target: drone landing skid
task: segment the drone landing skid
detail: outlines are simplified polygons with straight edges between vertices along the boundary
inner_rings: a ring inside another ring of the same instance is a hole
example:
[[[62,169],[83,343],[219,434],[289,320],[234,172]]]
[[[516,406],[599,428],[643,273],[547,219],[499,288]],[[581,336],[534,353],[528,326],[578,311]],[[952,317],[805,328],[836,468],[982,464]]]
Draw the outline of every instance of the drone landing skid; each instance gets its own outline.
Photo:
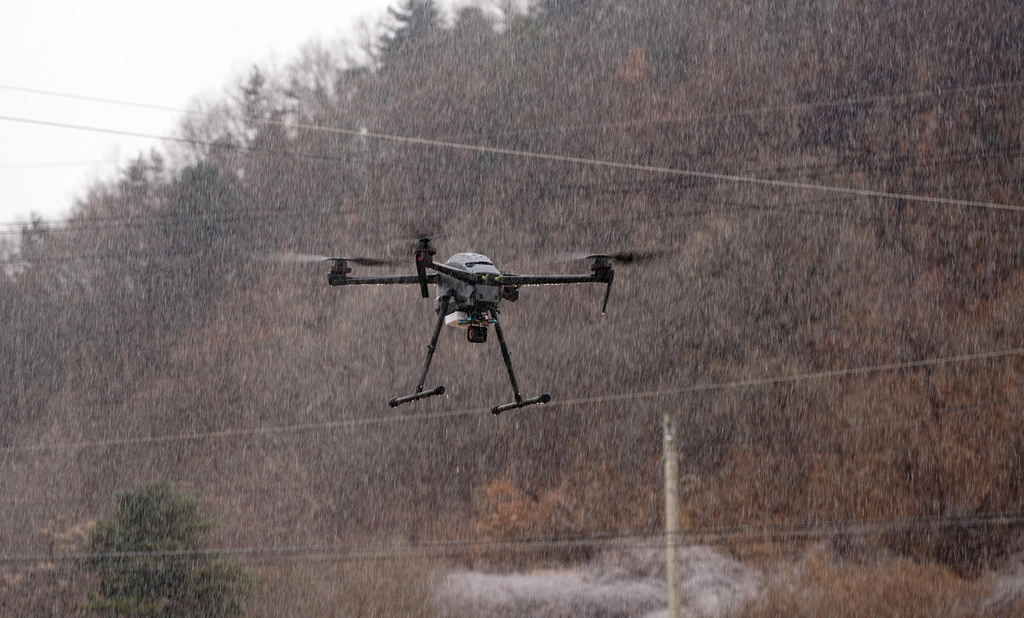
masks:
[[[504,411],[541,403],[548,403],[551,398],[549,394],[545,393],[537,397],[524,400],[521,395],[516,377],[511,363],[511,359],[498,317],[498,313],[496,309],[490,310],[503,359],[507,369],[515,398],[515,402],[507,404],[493,406],[491,409],[492,414],[497,415]]]
[[[492,414],[497,415],[504,411],[521,408],[531,405],[537,404],[548,403],[551,399],[550,395],[545,393],[537,397],[506,404],[493,406],[491,409]]]
[[[438,386],[428,391],[424,391],[423,387],[437,343],[440,331],[446,316],[451,294],[446,294],[441,300],[440,310],[431,341],[427,350],[427,356],[416,387],[412,395],[394,398],[389,401],[389,406],[393,408],[399,405],[432,396],[445,394],[445,386]],[[544,393],[539,396],[524,400],[521,395],[516,377],[511,363],[511,359],[498,316],[497,310],[493,308],[490,311],[504,362],[507,369],[516,402],[493,406],[491,410],[492,414],[497,415],[504,411],[521,408],[532,405],[548,403],[551,399],[550,394]]]
[[[440,385],[428,391],[423,391],[407,396],[392,398],[389,402],[389,406],[393,408],[399,405],[432,396],[442,395],[445,391],[445,386]]]
[[[444,320],[451,295],[444,295],[441,301],[441,307],[439,313],[439,317],[436,323],[432,338],[428,346],[427,356],[423,367],[415,390],[412,395],[394,398],[389,401],[389,406],[393,408],[399,405],[432,396],[442,395],[445,391],[444,386],[438,386],[431,390],[427,391],[423,391],[423,387],[431,362],[436,346],[441,328],[444,324]]]

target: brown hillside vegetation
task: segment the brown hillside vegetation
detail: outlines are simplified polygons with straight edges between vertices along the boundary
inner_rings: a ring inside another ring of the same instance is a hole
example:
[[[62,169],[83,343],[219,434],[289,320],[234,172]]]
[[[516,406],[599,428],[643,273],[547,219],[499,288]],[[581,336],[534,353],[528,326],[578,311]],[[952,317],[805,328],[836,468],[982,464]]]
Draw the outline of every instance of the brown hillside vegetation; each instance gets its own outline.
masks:
[[[450,542],[439,557],[500,566],[589,557],[607,536],[656,534],[662,527],[660,415],[677,412],[688,529],[714,540],[713,531],[827,524],[832,531],[871,521],[871,544],[894,558],[880,568],[906,575],[913,559],[952,579],[978,574],[1020,549],[1024,488],[1023,361],[1019,353],[787,381],[744,382],[1024,348],[1024,13],[1016,2],[697,1],[541,0],[527,12],[494,16],[468,7],[445,21],[430,0],[406,0],[365,64],[344,62],[314,44],[276,74],[259,68],[209,115],[184,121],[179,132],[193,143],[136,160],[116,181],[95,186],[66,223],[29,226],[0,283],[0,543],[6,556],[61,553],[51,535],[108,515],[116,491],[164,479],[198,492],[222,523],[221,542],[233,548],[322,547],[369,539],[415,544]],[[449,394],[392,410],[385,402],[412,390],[436,314],[413,285],[328,289],[325,267],[261,260],[275,252],[405,256],[420,233],[437,233],[438,258],[469,249],[487,254],[507,272],[581,272],[587,266],[554,263],[572,251],[660,250],[665,254],[648,264],[618,266],[606,316],[598,286],[523,288],[518,303],[503,303],[503,323],[524,395],[551,392],[553,403],[493,417],[488,406],[512,400],[497,343],[473,346],[445,328],[427,382],[446,385]],[[306,567],[267,572],[266,607],[321,584],[324,573]],[[830,192],[663,172],[677,170],[887,192],[905,197]],[[556,537],[592,542],[490,552],[460,542]],[[561,160],[446,147],[436,141],[566,157]],[[806,606],[774,589],[765,615]],[[0,564],[9,573],[40,567],[19,562]],[[907,196],[931,196],[965,203],[927,202]],[[435,142],[377,139],[380,134]]]

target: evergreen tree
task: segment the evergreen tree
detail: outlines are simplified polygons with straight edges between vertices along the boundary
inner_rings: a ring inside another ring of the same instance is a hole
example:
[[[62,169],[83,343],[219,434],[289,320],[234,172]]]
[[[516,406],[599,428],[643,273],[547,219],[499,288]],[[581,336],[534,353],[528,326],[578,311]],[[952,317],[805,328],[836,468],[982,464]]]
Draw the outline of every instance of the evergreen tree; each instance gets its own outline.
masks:
[[[379,57],[383,67],[391,66],[404,60],[417,58],[436,42],[437,36],[442,30],[441,16],[435,0],[405,0],[397,9],[389,7],[389,13],[395,23],[381,39]]]
[[[87,544],[87,557],[80,562],[81,568],[96,576],[96,584],[88,596],[85,611],[102,616],[157,616],[169,618],[203,616],[228,618],[245,614],[244,601],[255,580],[254,575],[232,560],[210,551],[210,533],[218,524],[202,514],[199,496],[179,493],[167,482],[156,482],[117,494],[115,511],[111,517],[100,521],[90,533]]]

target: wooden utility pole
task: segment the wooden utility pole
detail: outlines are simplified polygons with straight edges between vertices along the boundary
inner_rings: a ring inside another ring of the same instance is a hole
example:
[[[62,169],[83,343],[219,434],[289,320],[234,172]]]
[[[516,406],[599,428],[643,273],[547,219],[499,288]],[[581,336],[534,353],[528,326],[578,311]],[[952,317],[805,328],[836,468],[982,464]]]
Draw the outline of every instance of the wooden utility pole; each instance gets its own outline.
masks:
[[[679,530],[678,475],[679,463],[675,434],[675,422],[671,412],[664,412],[664,423],[663,452],[665,471],[666,542],[666,553],[668,604],[668,618],[681,618],[679,566],[678,556],[680,539]]]

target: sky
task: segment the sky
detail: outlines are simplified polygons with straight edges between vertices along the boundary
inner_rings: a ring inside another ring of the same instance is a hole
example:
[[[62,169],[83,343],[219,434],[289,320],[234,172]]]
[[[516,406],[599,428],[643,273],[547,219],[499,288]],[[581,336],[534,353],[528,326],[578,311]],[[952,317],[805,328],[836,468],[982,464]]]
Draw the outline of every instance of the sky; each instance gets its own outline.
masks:
[[[254,67],[283,67],[296,57],[304,44],[317,39],[326,43],[345,40],[358,44],[361,24],[374,29],[398,0],[11,0],[0,1],[0,231],[11,229],[34,213],[45,220],[63,219],[95,182],[114,178],[126,162],[161,146],[159,140],[40,124],[55,123],[150,135],[172,135],[186,110],[193,102],[220,99]],[[89,98],[136,103],[172,109],[148,109],[85,99]],[[70,94],[80,98],[63,97],[42,92]]]

